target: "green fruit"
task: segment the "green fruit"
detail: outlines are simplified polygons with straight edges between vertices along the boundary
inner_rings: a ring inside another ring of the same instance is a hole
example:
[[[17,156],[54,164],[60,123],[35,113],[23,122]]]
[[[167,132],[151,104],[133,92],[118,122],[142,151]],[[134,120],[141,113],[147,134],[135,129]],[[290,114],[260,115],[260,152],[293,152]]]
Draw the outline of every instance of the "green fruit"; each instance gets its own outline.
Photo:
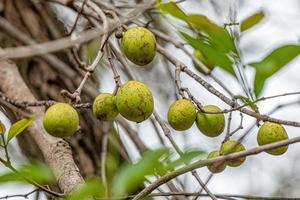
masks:
[[[121,44],[122,49],[127,58],[134,63],[138,65],[143,66],[149,63],[154,59],[156,52],[156,41],[154,36],[148,29],[141,27],[133,27],[135,28],[131,28],[124,33]]]
[[[215,66],[215,64],[211,62],[209,62],[207,58],[202,54],[200,50],[195,49],[193,53],[194,56],[205,65],[208,69],[213,70]],[[203,73],[203,71],[200,66],[195,63],[197,62],[193,62],[194,67],[200,72]]]
[[[107,93],[101,93],[103,94],[99,94],[95,99],[93,105],[93,112],[94,114],[99,120],[108,121],[114,120],[115,118],[118,114],[119,113],[116,104],[116,99],[114,95]]]
[[[181,99],[174,102],[173,102],[168,111],[168,121],[171,127],[176,130],[181,131],[189,129],[193,124],[196,118],[196,112],[194,104],[189,100],[185,99]]]
[[[50,135],[63,138],[73,135],[76,131],[79,125],[79,117],[76,111],[73,107],[66,103],[57,103],[49,107],[44,116],[43,120],[43,124],[45,129]]]
[[[257,135],[257,141],[259,145],[259,146],[283,140],[288,139],[288,137],[287,133],[282,125],[275,123],[269,122],[265,122],[260,128]],[[266,151],[266,152],[272,155],[279,155],[283,154],[288,150],[288,146],[284,146],[269,150]]]
[[[221,163],[219,162],[217,162],[213,164],[207,166],[210,172],[215,173],[219,173],[223,171],[224,171],[225,167],[226,169],[226,164],[221,162]],[[208,154],[207,159],[210,159],[215,158],[220,156],[219,151],[215,150],[217,151],[213,151]]]
[[[224,114],[212,114],[202,113],[200,110],[197,114],[196,122],[197,126],[202,133],[209,137],[214,137],[218,136],[223,132],[225,125],[225,119]],[[219,112],[222,110],[216,106],[212,105],[206,105],[208,106],[204,106],[201,108],[205,111],[215,112]]]
[[[227,155],[229,154],[238,152],[246,150],[245,149],[245,148],[240,142],[233,140],[229,140],[225,142],[224,142],[221,147],[220,150],[220,155]],[[232,167],[236,167],[241,165],[245,160],[247,158],[243,157],[240,157],[238,158],[227,161],[226,160],[226,164]]]
[[[121,115],[130,121],[139,122],[146,120],[152,113],[154,108],[154,102],[152,94],[149,88],[143,83],[136,81],[129,81],[120,88],[116,96],[117,107]]]

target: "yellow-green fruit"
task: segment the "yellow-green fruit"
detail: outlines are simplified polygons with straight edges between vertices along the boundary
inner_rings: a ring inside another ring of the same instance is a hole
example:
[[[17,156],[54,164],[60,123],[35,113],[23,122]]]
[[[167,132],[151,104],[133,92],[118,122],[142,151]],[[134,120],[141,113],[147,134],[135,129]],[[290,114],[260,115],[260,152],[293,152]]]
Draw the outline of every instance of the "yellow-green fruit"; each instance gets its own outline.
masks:
[[[116,99],[114,95],[107,93],[101,93],[103,94],[99,94],[95,99],[93,105],[93,112],[94,114],[99,120],[108,121],[114,120],[115,118],[118,114],[119,113],[116,104]]]
[[[131,121],[138,122],[144,121],[145,120],[152,114],[154,106],[154,102],[152,94],[149,88],[143,83],[136,81],[129,81],[120,88],[116,96],[116,98],[117,106],[118,110],[122,116]]]
[[[154,36],[148,29],[141,27],[133,27],[135,28],[131,28],[124,33],[121,44],[122,49],[127,58],[134,63],[138,65],[143,66],[149,63],[154,59],[156,52],[156,41]]]
[[[181,131],[189,129],[193,124],[196,118],[196,110],[194,104],[189,100],[185,99],[181,99],[174,102],[173,102],[168,111],[168,121],[171,127],[175,129],[176,130]]]
[[[240,142],[233,140],[229,140],[225,142],[224,142],[221,147],[220,150],[220,155],[227,155],[229,154],[238,152],[246,150],[245,149],[245,148]],[[226,164],[232,167],[236,167],[241,165],[245,160],[247,158],[243,157],[240,157],[238,158],[227,161],[226,160]]]
[[[202,133],[209,137],[214,137],[218,136],[223,132],[225,125],[225,119],[224,114],[214,114],[202,113],[200,110],[197,114],[196,122],[197,126]],[[201,108],[205,111],[215,112],[219,112],[222,110],[216,106],[212,105],[206,105],[208,106],[204,106]]]
[[[257,141],[260,146],[263,145],[268,144],[279,141],[283,140],[288,139],[288,137],[287,133],[282,125],[275,123],[269,122],[265,122],[260,128],[257,135]],[[283,154],[288,150],[288,146],[284,146],[269,150],[266,151],[266,152],[273,155],[279,155]]]
[[[194,56],[205,65],[208,69],[213,70],[215,66],[215,64],[211,62],[209,62],[207,58],[202,54],[200,50],[195,49],[193,53]],[[195,63],[197,62],[193,62],[194,66],[199,72],[203,72],[203,71],[200,66]]]
[[[226,169],[226,165],[223,161],[223,163],[218,162],[207,166],[210,172],[215,173],[219,173],[223,171],[224,171],[225,167]],[[215,158],[220,156],[219,151],[215,150],[217,151],[213,151],[208,154],[207,159],[210,159]]]
[[[68,104],[66,103],[57,103],[49,107],[44,116],[43,120],[43,124],[45,129],[50,135],[63,138],[73,135],[76,131],[79,125],[79,118],[78,114],[74,108]]]

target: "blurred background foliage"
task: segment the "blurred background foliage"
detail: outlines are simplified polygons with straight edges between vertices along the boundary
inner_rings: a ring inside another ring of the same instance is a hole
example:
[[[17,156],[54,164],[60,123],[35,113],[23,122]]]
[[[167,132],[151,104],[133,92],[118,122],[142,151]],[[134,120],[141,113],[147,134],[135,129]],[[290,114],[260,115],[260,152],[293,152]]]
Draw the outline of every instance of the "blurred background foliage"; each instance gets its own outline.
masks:
[[[272,100],[265,106],[253,103],[257,97],[299,89],[299,69],[298,71],[300,48],[298,40],[300,32],[299,16],[300,4],[297,0],[289,0],[284,3],[278,1],[250,2],[245,0],[237,2],[231,0],[221,1],[207,0],[200,1],[192,0],[178,4],[166,1],[158,1],[157,6],[158,14],[152,16],[154,26],[169,34],[176,39],[182,39],[190,46],[189,51],[199,50],[204,58],[215,66],[213,73],[223,79],[225,83],[231,86],[235,93],[241,95],[240,100],[244,103],[249,104],[251,108],[266,112],[281,103],[277,100]],[[152,150],[147,150],[140,156],[129,140],[123,133],[123,128],[116,124],[109,137],[108,152],[106,163],[108,182],[107,187],[98,179],[93,177],[83,186],[68,197],[69,200],[81,199],[91,195],[103,198],[106,194],[119,196],[133,194],[150,177],[160,176],[167,172],[194,160],[205,157],[207,151],[218,148],[221,139],[208,139],[199,135],[194,127],[186,133],[180,133],[174,132],[174,136],[185,151],[184,155],[179,159],[170,148],[162,148],[158,138],[152,132],[152,125],[146,122],[145,124],[131,124],[138,132],[139,136]],[[230,169],[219,175],[213,180],[209,186],[215,192],[229,192],[270,195],[299,195],[299,191],[296,186],[300,183],[300,178],[297,173],[299,164],[298,147],[292,147],[284,157],[276,158],[271,158],[265,155],[260,155],[255,158],[250,158],[245,165],[237,169]],[[154,90],[158,110],[165,118],[166,108],[176,97],[173,80],[173,72],[161,56],[157,56],[155,62],[144,69],[132,67],[134,72]],[[24,164],[17,168],[20,174],[5,172],[0,175],[0,182],[17,181],[22,181],[30,174],[31,179],[41,184],[52,184],[54,180],[51,170],[41,163]],[[100,81],[99,91],[113,89],[113,77],[107,69],[106,63],[102,62],[95,75]],[[193,86],[193,82],[185,77],[183,81],[204,102],[215,102],[220,105],[225,105],[197,86]],[[9,129],[7,141],[20,133],[31,124],[35,117],[31,117],[15,124]],[[119,137],[124,142],[127,149],[131,149],[130,157],[134,163],[122,163],[118,149]],[[275,116],[288,119],[298,118],[299,108],[294,106],[291,110],[280,112]],[[87,53],[87,61],[90,62],[95,56],[99,43],[95,40],[89,43]],[[169,45],[159,41],[180,58],[192,69],[192,62],[175,49]],[[188,190],[195,191],[194,183],[190,178],[180,177]],[[255,146],[254,137],[250,135],[245,142],[247,146]],[[201,169],[201,176],[206,177],[209,172],[205,169]],[[231,19],[232,9],[237,13],[237,19]],[[292,134],[296,135],[298,131],[293,128],[287,128]],[[132,1],[118,1],[119,5],[128,4]],[[252,123],[251,119],[246,118],[245,127]],[[280,13],[286,21],[277,21]],[[234,124],[238,124],[238,115],[234,115]],[[149,21],[149,17],[145,16],[142,20]],[[270,25],[278,28],[270,29]],[[284,31],[277,34],[278,29]],[[202,72],[194,70],[202,76]],[[171,18],[171,23],[165,22]],[[267,45],[262,48],[261,43]],[[280,72],[285,75],[279,76]],[[272,39],[277,42],[272,43]],[[234,182],[239,179],[239,183]],[[285,27],[282,23],[286,23]]]

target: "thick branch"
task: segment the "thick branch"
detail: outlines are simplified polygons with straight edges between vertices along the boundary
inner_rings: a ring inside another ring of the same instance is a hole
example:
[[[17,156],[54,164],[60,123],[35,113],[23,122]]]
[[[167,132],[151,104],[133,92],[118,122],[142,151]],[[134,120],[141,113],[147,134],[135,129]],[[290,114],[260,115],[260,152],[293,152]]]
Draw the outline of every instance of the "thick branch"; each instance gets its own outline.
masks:
[[[33,125],[28,128],[28,131],[33,140],[34,140],[40,149],[47,163],[52,169],[56,177],[58,184],[63,193],[68,193],[84,182],[75,163],[73,159],[71,150],[69,144],[63,140],[53,137],[47,134],[43,127],[42,122],[42,118],[44,111],[42,107],[35,107],[30,110],[38,115]],[[35,97],[34,97],[29,89],[24,82],[19,72],[17,66],[13,62],[9,61],[0,61],[0,89],[10,98],[19,100],[32,101],[36,101]],[[20,113],[16,113],[18,117],[22,117]]]

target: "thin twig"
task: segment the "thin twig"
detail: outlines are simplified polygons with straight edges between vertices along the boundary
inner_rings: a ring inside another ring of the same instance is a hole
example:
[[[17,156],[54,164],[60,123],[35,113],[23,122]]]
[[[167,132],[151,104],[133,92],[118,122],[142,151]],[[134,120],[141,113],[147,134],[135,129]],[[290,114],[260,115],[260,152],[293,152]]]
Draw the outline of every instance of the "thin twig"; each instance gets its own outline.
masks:
[[[74,24],[71,29],[68,35],[71,35],[75,29],[76,27],[80,17],[84,9],[85,3],[86,5],[87,0],[84,0],[82,3],[80,10],[77,14]]]
[[[27,193],[23,194],[9,195],[5,195],[7,196],[0,197],[1,200],[3,199],[16,198],[18,197],[28,199],[29,196],[35,193],[40,191],[39,189],[35,189]]]
[[[172,137],[170,131],[170,130],[166,125],[161,119],[159,115],[154,111],[153,115],[160,125],[165,135],[169,140],[176,152],[181,158],[183,155],[183,153]],[[196,170],[192,170],[191,172],[192,174],[200,185],[203,186],[203,188],[209,195],[212,200],[216,200],[217,199],[210,191],[207,187],[204,187],[205,186],[201,180]],[[186,165],[189,163],[185,163]]]
[[[247,150],[242,151],[223,156],[220,156],[215,158],[197,161],[191,164],[178,169],[166,174],[157,180],[147,187],[145,188],[132,199],[136,200],[146,196],[151,193],[154,189],[174,178],[178,176],[196,169],[199,168],[216,163],[222,162],[242,157],[246,157],[251,155],[255,155],[265,151],[292,144],[300,142],[300,136],[280,141],[265,145],[264,145]]]

